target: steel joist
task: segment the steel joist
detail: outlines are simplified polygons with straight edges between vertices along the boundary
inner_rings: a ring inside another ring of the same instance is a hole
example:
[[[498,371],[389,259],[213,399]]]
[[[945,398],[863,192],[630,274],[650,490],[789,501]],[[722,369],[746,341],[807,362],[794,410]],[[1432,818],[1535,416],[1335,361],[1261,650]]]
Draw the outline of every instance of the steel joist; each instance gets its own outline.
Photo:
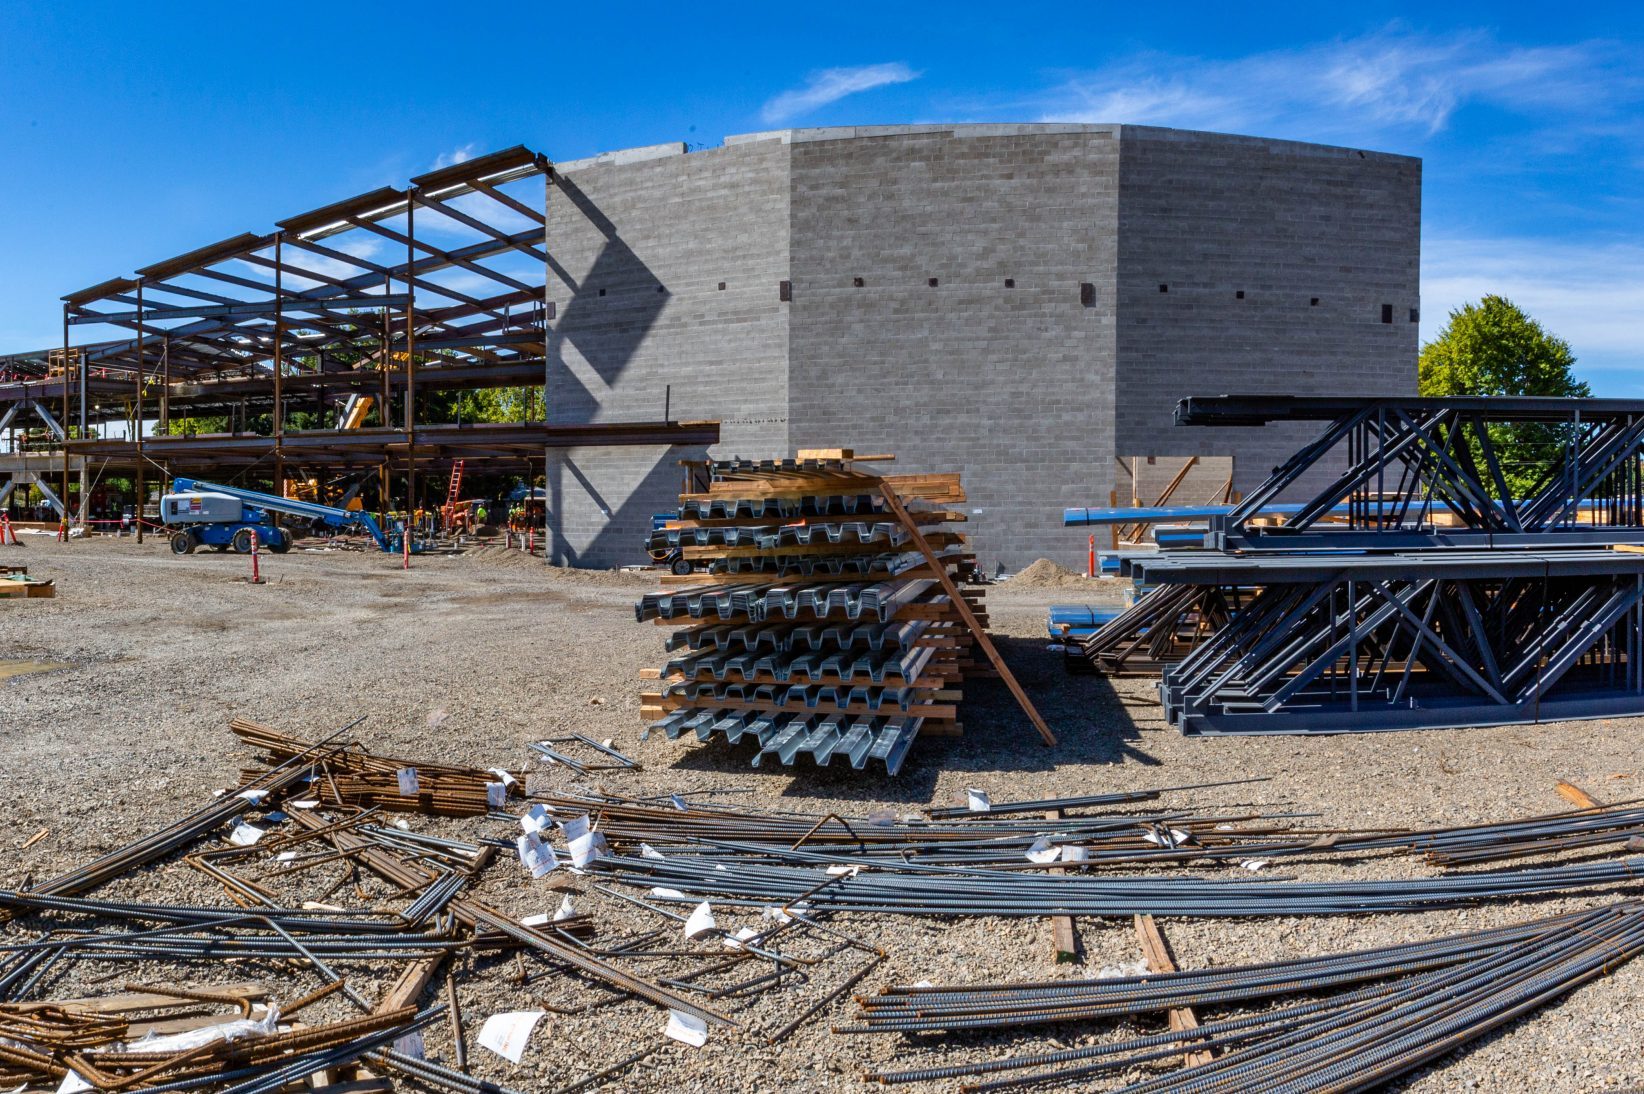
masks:
[[[1211,515],[1203,545],[1126,558],[1129,575],[1154,587],[1136,606],[1085,640],[1084,655],[1102,672],[1159,669],[1165,715],[1186,733],[1302,733],[1472,726],[1644,714],[1644,568],[1633,550],[1644,544],[1644,401],[1522,398],[1336,399],[1223,396],[1183,400],[1176,413],[1181,425],[1249,425],[1281,420],[1324,422],[1323,431],[1224,515]],[[1508,449],[1535,454],[1530,466],[1508,462]]]
[[[1175,412],[1178,425],[1226,425],[1315,420],[1327,423],[1321,435],[1293,455],[1224,516],[1212,516],[1206,546],[1224,549],[1300,549],[1310,547],[1393,549],[1450,546],[1529,546],[1644,543],[1644,400],[1503,398],[1353,399],[1220,396],[1183,399]],[[1259,526],[1252,522],[1283,494],[1293,502],[1282,526]],[[1533,466],[1512,465],[1507,447],[1537,453]]]
[[[1644,713],[1644,557],[1601,551],[1537,552],[1414,552],[1333,560],[1303,557],[1252,558],[1235,567],[1219,556],[1163,560],[1145,568],[1153,580],[1185,579],[1260,583],[1243,610],[1181,661],[1164,669],[1160,689],[1167,717],[1185,732],[1332,732],[1521,723]]]

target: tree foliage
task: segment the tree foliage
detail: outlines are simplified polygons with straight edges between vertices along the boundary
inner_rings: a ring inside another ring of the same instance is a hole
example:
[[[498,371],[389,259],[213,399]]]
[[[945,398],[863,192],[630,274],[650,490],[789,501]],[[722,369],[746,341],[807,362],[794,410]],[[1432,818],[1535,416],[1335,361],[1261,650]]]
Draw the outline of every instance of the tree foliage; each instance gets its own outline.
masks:
[[[1424,396],[1507,396],[1590,397],[1590,386],[1573,375],[1575,358],[1567,342],[1552,335],[1514,303],[1498,295],[1486,295],[1476,304],[1467,304],[1451,312],[1446,326],[1436,338],[1422,347],[1418,367],[1419,393]],[[1561,428],[1527,424],[1505,425],[1489,426],[1490,442],[1498,454],[1507,484],[1516,497],[1525,497],[1535,491],[1562,459],[1569,439]],[[1474,460],[1483,458],[1475,442]]]
[[[1421,350],[1418,369],[1419,391],[1424,396],[1522,396],[1589,397],[1590,387],[1573,376],[1574,356],[1567,342],[1548,333],[1542,326],[1509,300],[1488,294],[1477,304],[1467,304],[1451,313],[1445,329]]]

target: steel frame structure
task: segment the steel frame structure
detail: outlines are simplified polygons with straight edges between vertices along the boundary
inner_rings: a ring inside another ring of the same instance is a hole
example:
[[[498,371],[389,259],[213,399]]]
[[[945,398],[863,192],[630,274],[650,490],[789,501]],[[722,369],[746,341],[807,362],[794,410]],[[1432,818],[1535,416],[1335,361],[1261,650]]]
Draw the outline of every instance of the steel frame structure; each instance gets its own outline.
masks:
[[[1134,564],[1147,580],[1193,588],[1233,586],[1255,590],[1244,607],[1217,632],[1161,674],[1160,694],[1167,718],[1186,734],[1243,733],[1306,733],[1474,726],[1644,714],[1644,556],[1589,549],[1540,551],[1499,549],[1482,552],[1447,550],[1335,557],[1266,555],[1181,557]]]
[[[647,422],[552,426],[541,420],[485,426],[420,420],[417,396],[428,391],[514,387],[546,393],[547,308],[546,188],[553,183],[552,165],[542,154],[517,145],[418,175],[402,188],[387,186],[277,221],[272,230],[242,233],[64,296],[62,349],[0,357],[0,407],[51,403],[61,424],[53,450],[66,499],[71,465],[132,469],[141,495],[144,474],[242,472],[258,466],[280,492],[291,462],[310,474],[380,467],[386,492],[390,469],[405,474],[405,498],[415,500],[417,476],[457,457],[513,472],[541,466],[547,448],[574,445],[716,443],[717,423]],[[291,427],[292,411],[328,411],[362,396],[371,398],[378,418],[373,428],[300,430]],[[171,435],[178,416],[227,415],[230,433]],[[124,421],[126,439],[95,439],[93,427]],[[271,415],[270,434],[248,432],[250,415]],[[73,345],[72,334],[103,334],[100,340]],[[155,423],[155,436],[136,425]]]
[[[1320,547],[1382,549],[1644,543],[1644,400],[1481,397],[1354,399],[1320,397],[1222,396],[1184,398],[1175,410],[1178,425],[1258,425],[1273,422],[1326,422],[1323,433],[1288,459],[1225,516],[1211,518],[1206,546],[1226,550],[1294,550]],[[1526,497],[1513,498],[1498,446],[1503,430],[1532,430],[1557,452]],[[1251,521],[1283,493],[1326,476],[1281,527],[1258,527]],[[1441,512],[1455,523],[1448,528],[1434,519]]]
[[[1124,560],[1129,576],[1154,587],[1131,609],[1085,640],[1084,653],[1095,669],[1111,673],[1157,668],[1165,716],[1185,733],[1316,733],[1525,723],[1644,714],[1644,555],[1629,549],[1644,544],[1644,401],[1534,398],[1358,399],[1221,396],[1184,399],[1177,408],[1178,424],[1221,426],[1318,420],[1325,428],[1223,517],[1213,517],[1203,549],[1174,549]],[[1500,428],[1532,428],[1555,449],[1534,487],[1514,498],[1497,444]],[[1255,523],[1286,492],[1303,494],[1281,527]]]

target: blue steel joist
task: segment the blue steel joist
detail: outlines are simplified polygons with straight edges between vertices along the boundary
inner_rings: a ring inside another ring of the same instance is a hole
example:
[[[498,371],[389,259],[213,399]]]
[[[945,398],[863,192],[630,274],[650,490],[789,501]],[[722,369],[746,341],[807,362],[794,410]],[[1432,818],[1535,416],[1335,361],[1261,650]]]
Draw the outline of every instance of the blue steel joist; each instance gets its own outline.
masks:
[[[1321,421],[1324,430],[1225,515],[1212,515],[1204,549],[1165,550],[1125,558],[1124,571],[1153,588],[1136,606],[1085,640],[1084,653],[1103,672],[1159,669],[1165,715],[1186,733],[1311,733],[1520,723],[1644,714],[1644,556],[1628,549],[1644,544],[1644,402],[1623,400],[1499,399],[1325,399],[1221,396],[1183,400],[1176,414],[1181,425],[1251,425],[1274,421]],[[1528,488],[1512,491],[1500,454],[1505,440],[1535,438],[1544,459]],[[1282,506],[1288,520],[1268,527],[1255,519]]]

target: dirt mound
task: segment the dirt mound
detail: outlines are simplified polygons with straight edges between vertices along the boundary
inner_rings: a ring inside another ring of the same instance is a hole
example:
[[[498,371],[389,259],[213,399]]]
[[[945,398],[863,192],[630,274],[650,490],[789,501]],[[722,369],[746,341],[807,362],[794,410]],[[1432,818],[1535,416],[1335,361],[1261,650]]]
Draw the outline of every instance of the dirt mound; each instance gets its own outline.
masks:
[[[499,545],[484,545],[469,548],[462,553],[459,558],[491,566],[510,568],[545,568],[541,559],[520,550]]]
[[[1020,571],[1010,579],[1009,585],[1018,588],[1040,588],[1085,587],[1095,583],[1083,574],[1064,567],[1047,559],[1039,559]]]

